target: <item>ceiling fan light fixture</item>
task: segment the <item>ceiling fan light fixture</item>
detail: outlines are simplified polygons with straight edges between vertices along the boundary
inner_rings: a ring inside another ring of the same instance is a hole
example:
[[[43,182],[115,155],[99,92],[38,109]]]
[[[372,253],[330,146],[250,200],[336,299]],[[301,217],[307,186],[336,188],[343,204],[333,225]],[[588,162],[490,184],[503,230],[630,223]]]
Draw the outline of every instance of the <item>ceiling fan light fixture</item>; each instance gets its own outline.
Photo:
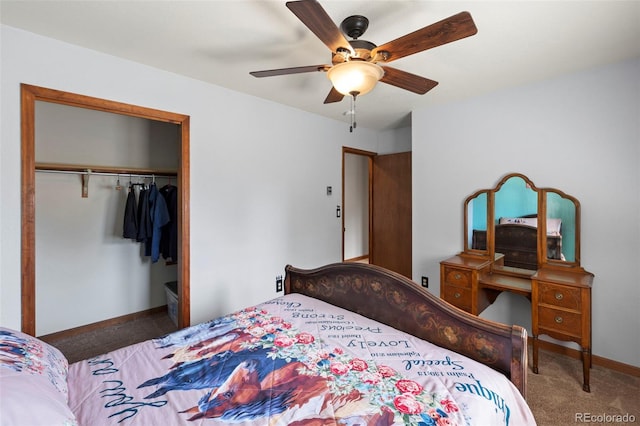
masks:
[[[363,95],[371,91],[379,80],[383,77],[384,71],[382,67],[376,64],[369,62],[352,60],[352,61],[340,63],[335,65],[327,72],[327,76],[331,81],[335,89],[343,95],[351,95],[355,93],[358,95]]]

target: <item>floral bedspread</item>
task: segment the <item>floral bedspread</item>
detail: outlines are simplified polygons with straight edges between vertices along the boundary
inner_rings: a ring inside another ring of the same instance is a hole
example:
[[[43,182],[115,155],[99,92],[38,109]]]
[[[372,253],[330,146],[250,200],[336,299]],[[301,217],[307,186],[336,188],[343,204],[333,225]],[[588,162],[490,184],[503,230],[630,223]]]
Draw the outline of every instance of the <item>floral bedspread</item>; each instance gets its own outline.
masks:
[[[71,365],[69,369],[69,404],[80,425],[224,424],[265,425],[525,425],[536,424],[530,410],[518,391],[504,376],[479,363],[353,313],[299,294],[290,294],[247,309],[158,338]]]

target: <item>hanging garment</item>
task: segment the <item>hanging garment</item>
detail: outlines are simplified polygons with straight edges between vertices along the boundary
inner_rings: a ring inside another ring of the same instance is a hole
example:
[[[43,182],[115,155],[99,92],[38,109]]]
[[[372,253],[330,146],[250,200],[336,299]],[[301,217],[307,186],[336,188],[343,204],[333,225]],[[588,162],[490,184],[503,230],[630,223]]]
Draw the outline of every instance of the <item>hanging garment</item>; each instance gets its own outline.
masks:
[[[149,191],[143,187],[140,191],[139,195],[138,204],[138,231],[136,240],[139,242],[145,242],[150,239],[152,234],[151,221],[149,215],[149,207],[148,203],[149,197]]]
[[[137,239],[138,229],[138,219],[137,204],[135,192],[134,187],[130,185],[129,191],[126,202],[125,209],[123,225],[123,237],[131,239]]]
[[[169,213],[170,221],[162,228],[162,232],[160,244],[160,252],[165,260],[176,262],[178,261],[178,231],[177,210],[178,206],[177,195],[177,187],[172,185],[166,185],[159,190],[164,199]]]
[[[160,255],[160,243],[162,231],[161,228],[169,222],[169,213],[164,199],[160,194],[155,183],[152,183],[149,188],[148,203],[149,215],[152,229],[150,238],[147,238],[145,248],[145,255],[150,256],[153,263],[158,262]]]

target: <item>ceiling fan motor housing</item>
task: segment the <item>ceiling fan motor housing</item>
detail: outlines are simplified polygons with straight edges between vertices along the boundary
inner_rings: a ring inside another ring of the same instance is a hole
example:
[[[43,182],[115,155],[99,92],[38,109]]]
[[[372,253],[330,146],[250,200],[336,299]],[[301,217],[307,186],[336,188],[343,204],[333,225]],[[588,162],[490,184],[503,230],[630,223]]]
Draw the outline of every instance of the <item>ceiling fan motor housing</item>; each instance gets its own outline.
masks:
[[[363,35],[366,31],[369,24],[369,20],[365,17],[361,15],[355,15],[347,17],[343,20],[340,27],[343,33],[354,39],[356,39]]]
[[[351,40],[349,42],[355,53],[353,55],[348,49],[338,49],[338,52],[334,53],[332,57],[332,61],[333,65],[344,62],[351,60],[359,60],[370,61],[371,57],[371,51],[377,47],[374,43],[364,40]]]

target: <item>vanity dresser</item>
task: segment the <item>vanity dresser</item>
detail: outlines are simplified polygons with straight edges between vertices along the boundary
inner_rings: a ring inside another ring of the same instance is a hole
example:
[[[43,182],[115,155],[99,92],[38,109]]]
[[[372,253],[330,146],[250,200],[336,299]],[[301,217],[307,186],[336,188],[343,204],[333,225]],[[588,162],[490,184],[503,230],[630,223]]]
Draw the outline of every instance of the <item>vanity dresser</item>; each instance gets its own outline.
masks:
[[[493,189],[478,190],[464,201],[464,248],[462,252],[440,263],[440,298],[472,314],[478,315],[494,302],[499,294],[504,291],[523,295],[531,301],[532,325],[532,371],[538,373],[539,336],[546,335],[559,340],[575,342],[580,346],[583,369],[583,390],[589,393],[589,373],[591,366],[591,292],[594,276],[580,266],[580,204],[577,199],[555,188],[537,188],[524,174],[512,173],[503,177]]]

